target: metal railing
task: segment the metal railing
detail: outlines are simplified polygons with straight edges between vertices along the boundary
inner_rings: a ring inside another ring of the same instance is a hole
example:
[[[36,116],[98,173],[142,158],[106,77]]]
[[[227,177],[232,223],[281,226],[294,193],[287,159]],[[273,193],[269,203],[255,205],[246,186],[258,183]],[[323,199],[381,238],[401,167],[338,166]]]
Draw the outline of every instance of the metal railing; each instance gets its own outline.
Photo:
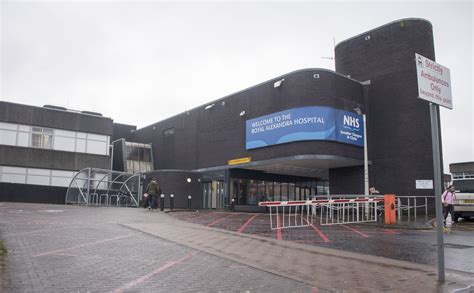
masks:
[[[142,182],[140,174],[135,174],[95,168],[85,168],[78,172],[71,181],[66,193],[65,200],[65,204],[75,204],[91,206],[111,206],[138,207],[142,196],[141,191]]]
[[[397,206],[396,205],[397,216],[398,220],[405,220],[405,216],[408,221],[412,220],[412,219],[416,221],[418,217],[423,216],[427,220],[429,213],[429,201],[433,202],[435,199],[435,197],[429,196],[396,196],[396,200]]]
[[[322,226],[326,225],[345,224],[369,222],[376,222],[378,218],[378,211],[379,205],[377,200],[360,199],[360,202],[355,199],[351,202],[334,202],[324,203],[313,207],[313,213],[316,217],[318,214],[317,208],[319,208],[320,225]]]
[[[258,206],[264,206],[268,207],[270,216],[270,226],[272,230],[278,229],[304,227],[313,225],[313,220],[319,216],[320,220],[320,225],[330,225],[369,222],[373,222],[377,221],[378,213],[378,203],[383,201],[383,198],[377,197],[372,198],[348,199],[331,199],[300,201],[274,201],[260,202]]]
[[[278,229],[289,228],[306,227],[312,225],[313,221],[313,218],[310,212],[310,209],[308,205],[297,205],[293,206],[269,206],[270,220],[270,226],[272,230]]]

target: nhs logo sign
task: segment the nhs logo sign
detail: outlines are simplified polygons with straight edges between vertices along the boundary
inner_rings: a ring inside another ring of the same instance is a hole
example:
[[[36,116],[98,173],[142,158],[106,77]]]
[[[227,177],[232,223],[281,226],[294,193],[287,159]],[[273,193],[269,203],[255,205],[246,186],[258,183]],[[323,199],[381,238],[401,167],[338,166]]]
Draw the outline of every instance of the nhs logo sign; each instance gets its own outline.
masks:
[[[338,141],[355,145],[362,147],[364,146],[364,140],[363,117],[360,115],[351,112],[341,111],[336,116],[336,127],[337,131],[336,136],[336,140]]]
[[[346,126],[358,128],[360,127],[359,124],[359,118],[351,117],[353,116],[344,115],[344,119],[343,123],[345,127]]]

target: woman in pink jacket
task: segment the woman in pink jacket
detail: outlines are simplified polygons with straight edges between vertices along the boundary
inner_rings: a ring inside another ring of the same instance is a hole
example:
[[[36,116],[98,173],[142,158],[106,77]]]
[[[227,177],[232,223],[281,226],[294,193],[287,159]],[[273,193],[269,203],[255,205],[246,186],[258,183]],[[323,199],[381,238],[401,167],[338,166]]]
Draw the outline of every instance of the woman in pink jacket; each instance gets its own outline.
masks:
[[[448,215],[448,213],[451,213],[451,219],[452,217],[454,223],[455,216],[454,218],[454,201],[456,198],[454,185],[450,185],[444,192],[442,195],[442,200],[444,211],[444,225],[446,225],[446,219]]]

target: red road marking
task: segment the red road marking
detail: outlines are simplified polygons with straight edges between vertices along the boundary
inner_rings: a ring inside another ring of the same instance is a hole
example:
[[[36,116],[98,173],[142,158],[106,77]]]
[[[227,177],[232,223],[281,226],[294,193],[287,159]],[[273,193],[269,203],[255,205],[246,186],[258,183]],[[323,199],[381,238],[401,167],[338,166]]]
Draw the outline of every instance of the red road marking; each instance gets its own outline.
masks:
[[[349,230],[350,230],[362,236],[363,237],[367,238],[370,237],[370,236],[356,229],[345,225],[340,225],[342,226]]]
[[[123,235],[125,236],[120,236],[112,238],[94,242],[91,243],[87,243],[72,247],[46,252],[41,253],[33,255],[32,257],[37,257],[49,255],[53,254],[60,253],[70,250],[86,247],[100,244],[116,240],[124,238],[130,237],[137,234],[138,233],[132,233],[134,234]]]
[[[400,232],[387,229],[381,229],[387,234],[399,235],[401,234]]]
[[[207,227],[210,227],[220,222],[226,218],[227,218],[233,215],[234,214],[230,214],[228,215],[227,215],[216,220],[208,224]]]
[[[295,240],[292,242],[301,243],[325,243],[325,241],[319,240]]]
[[[172,267],[192,257],[192,253],[189,253],[185,256],[177,260],[169,262],[162,266],[149,273],[148,274],[137,279],[122,286],[118,288],[113,291],[115,293],[120,293],[124,291],[124,290],[128,290],[137,285],[145,281],[151,277],[162,272],[167,269]]]
[[[250,218],[239,228],[237,232],[242,233],[247,227],[258,215],[259,214],[255,215]]]
[[[315,287],[312,287],[312,293],[318,293],[319,292],[319,288]]]
[[[323,232],[318,228],[312,224],[310,224],[310,226],[316,233],[317,234],[323,239],[323,241],[327,243],[327,242],[331,242]],[[307,223],[309,222],[305,219],[303,220]]]
[[[278,240],[282,240],[282,233],[280,225],[280,218],[278,214],[277,215],[277,238]]]
[[[324,242],[328,243],[326,242],[331,242],[328,238],[322,231],[312,224],[310,225],[315,231],[324,241]]]

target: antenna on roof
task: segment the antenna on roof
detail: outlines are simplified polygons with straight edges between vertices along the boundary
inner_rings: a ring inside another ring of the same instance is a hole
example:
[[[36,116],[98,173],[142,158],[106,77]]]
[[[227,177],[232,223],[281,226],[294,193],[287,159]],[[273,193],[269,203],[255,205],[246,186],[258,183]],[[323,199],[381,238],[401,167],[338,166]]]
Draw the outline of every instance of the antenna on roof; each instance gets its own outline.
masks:
[[[323,56],[319,58],[324,59],[335,60],[335,57],[333,56]],[[335,47],[336,41],[335,43],[335,39],[333,36],[333,52],[335,52]],[[335,69],[335,65],[334,63],[334,67]]]

